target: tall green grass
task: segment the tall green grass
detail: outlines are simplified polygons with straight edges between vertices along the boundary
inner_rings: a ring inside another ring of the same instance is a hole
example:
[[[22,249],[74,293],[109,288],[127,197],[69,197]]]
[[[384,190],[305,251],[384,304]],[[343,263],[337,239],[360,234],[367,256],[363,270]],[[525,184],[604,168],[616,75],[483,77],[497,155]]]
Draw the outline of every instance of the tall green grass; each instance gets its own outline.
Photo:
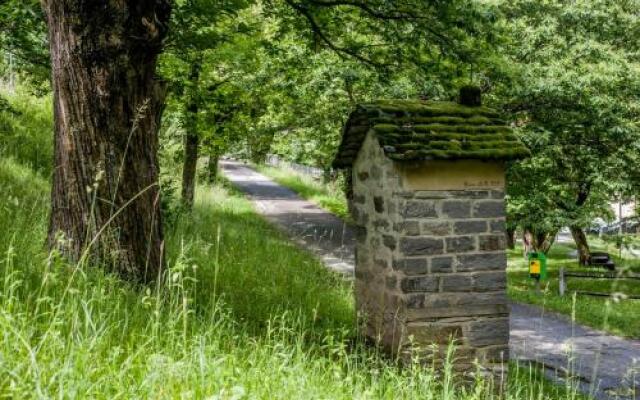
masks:
[[[2,159],[0,165],[1,200],[0,265],[0,398],[74,398],[121,399],[138,398],[265,399],[360,398],[481,399],[493,397],[479,385],[465,389],[430,369],[417,364],[401,367],[362,342],[354,331],[354,309],[350,284],[333,275],[308,254],[293,246],[252,211],[249,203],[221,188],[200,188],[193,213],[179,215],[166,237],[169,270],[163,282],[147,287],[132,285],[89,265],[72,265],[43,249],[48,201],[48,182],[14,160]],[[555,387],[540,377],[539,371],[512,366],[508,399],[577,398],[571,386]]]
[[[198,189],[194,211],[186,214],[178,208],[167,208],[173,215],[166,230],[167,274],[159,283],[144,287],[123,281],[91,265],[71,264],[44,249],[48,217],[52,146],[50,101],[20,93],[8,96],[10,107],[0,111],[0,328],[0,398],[73,398],[120,399],[139,398],[265,399],[280,398],[370,398],[481,399],[495,397],[480,383],[472,387],[459,387],[451,377],[417,364],[401,367],[363,342],[357,335],[351,285],[325,269],[316,259],[294,246],[252,211],[251,205],[237,194],[221,187]],[[512,364],[507,398],[519,399],[578,398],[570,384],[560,387],[549,384],[537,370]]]
[[[0,142],[0,156],[11,157],[17,160],[24,165],[31,168],[44,176],[48,176],[51,172],[53,153],[53,122],[51,100],[47,97],[38,98],[31,95],[23,88],[18,88],[16,93],[0,92]]]
[[[561,267],[569,271],[593,271],[593,268],[580,267],[575,258],[567,256],[576,247],[566,244],[555,244],[548,255],[548,280],[543,282],[541,294],[536,293],[534,282],[528,275],[528,267],[526,261],[523,257],[521,247],[509,253],[508,284],[508,294],[512,300],[542,306],[549,310],[574,316],[577,322],[618,335],[640,339],[640,304],[640,300],[626,299],[618,296],[609,298],[578,295],[574,305],[572,292],[577,290],[594,292],[621,293],[629,295],[640,295],[640,282],[636,280],[616,280],[569,278],[568,283],[568,290],[564,297],[559,296],[559,271]],[[628,260],[615,259],[619,269],[623,268]],[[634,261],[629,261],[632,270],[637,268]],[[601,250],[595,243],[594,250]]]

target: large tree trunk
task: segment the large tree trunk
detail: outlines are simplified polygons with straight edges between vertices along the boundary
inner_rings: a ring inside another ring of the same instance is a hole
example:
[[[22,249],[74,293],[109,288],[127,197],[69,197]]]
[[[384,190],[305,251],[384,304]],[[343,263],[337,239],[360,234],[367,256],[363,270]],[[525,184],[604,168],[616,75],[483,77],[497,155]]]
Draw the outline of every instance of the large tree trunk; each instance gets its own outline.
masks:
[[[199,139],[198,135],[188,131],[185,136],[184,147],[184,161],[183,166],[182,189],[181,197],[183,205],[189,209],[192,207],[194,199],[196,171],[198,157],[199,143]]]
[[[569,227],[578,251],[579,265],[588,265],[590,260],[590,251],[585,233],[581,227],[575,225]],[[589,197],[591,186],[591,182],[586,180],[581,182],[577,196],[576,203],[576,208],[582,207],[585,205]]]
[[[197,94],[200,75],[201,59],[197,58],[192,64],[192,68],[189,77],[190,87],[188,97],[188,102],[185,112],[185,131],[183,170],[181,199],[183,204],[186,208],[191,209],[193,204],[196,179],[196,171],[199,149],[198,120],[198,113],[199,107]]]
[[[52,64],[52,82],[54,94],[54,136],[55,168],[53,178],[48,244],[73,260],[86,260],[112,268],[127,277],[147,281],[155,279],[163,269],[163,237],[158,182],[157,133],[164,102],[164,86],[155,76],[156,62],[166,32],[170,11],[170,0],[85,1],[77,0],[43,0],[43,7],[47,17]]]
[[[590,258],[590,251],[587,239],[583,229],[577,226],[570,226],[570,230],[578,251],[578,257],[580,265],[588,265]]]

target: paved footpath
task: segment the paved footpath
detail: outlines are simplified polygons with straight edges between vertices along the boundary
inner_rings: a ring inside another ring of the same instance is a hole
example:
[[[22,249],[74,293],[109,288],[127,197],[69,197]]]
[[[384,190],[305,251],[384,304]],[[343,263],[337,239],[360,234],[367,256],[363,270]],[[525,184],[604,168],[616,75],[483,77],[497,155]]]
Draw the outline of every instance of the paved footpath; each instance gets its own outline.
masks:
[[[511,357],[525,363],[530,363],[543,367],[548,377],[561,382],[571,376],[585,393],[591,393],[597,399],[627,399],[640,400],[640,341],[624,339],[575,324],[564,316],[550,313],[539,308],[520,304],[511,304]],[[321,258],[329,268],[352,277],[354,265],[354,235],[348,225],[330,213],[301,198],[292,191],[279,185],[241,162],[233,161],[221,161],[223,174],[238,188],[249,196],[258,211],[286,233],[295,241]],[[640,317],[636,315],[629,315],[630,319]]]

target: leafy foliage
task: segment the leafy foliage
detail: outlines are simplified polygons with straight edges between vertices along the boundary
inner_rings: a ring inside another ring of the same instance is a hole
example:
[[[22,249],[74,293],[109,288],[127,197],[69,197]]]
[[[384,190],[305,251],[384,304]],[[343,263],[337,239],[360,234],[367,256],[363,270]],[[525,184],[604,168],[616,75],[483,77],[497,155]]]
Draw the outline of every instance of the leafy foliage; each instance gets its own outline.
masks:
[[[34,82],[40,89],[44,88],[49,76],[49,59],[45,22],[39,0],[3,0],[0,4],[0,58],[0,74],[11,77],[13,75],[19,76],[21,80]]]
[[[10,157],[40,173],[44,176],[49,176],[52,170],[53,160],[52,130],[53,124],[51,113],[51,101],[47,98],[34,98],[21,89],[13,94],[5,94],[4,102],[0,101],[0,157]]]
[[[547,2],[522,0],[514,2],[503,2],[501,6],[505,14],[503,26],[511,39],[503,49],[512,62],[509,85],[500,89],[498,95],[504,98],[505,109],[513,115],[521,137],[532,151],[532,157],[511,167],[509,173],[509,216],[522,226],[545,232],[553,232],[563,226],[585,227],[596,217],[610,218],[611,212],[608,203],[611,199],[630,192],[634,179],[629,168],[637,162],[640,139],[637,120],[640,104],[637,96],[640,80],[636,41],[622,39],[638,29],[637,2],[586,1],[568,2],[558,0]]]

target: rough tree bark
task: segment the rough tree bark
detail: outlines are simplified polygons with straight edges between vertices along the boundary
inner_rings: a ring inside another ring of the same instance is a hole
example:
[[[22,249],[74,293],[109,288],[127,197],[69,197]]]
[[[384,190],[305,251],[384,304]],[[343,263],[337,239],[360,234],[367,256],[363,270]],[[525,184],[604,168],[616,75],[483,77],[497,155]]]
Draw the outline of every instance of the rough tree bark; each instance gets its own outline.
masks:
[[[557,231],[546,232],[544,231],[535,231],[530,228],[525,227],[523,231],[524,257],[527,257],[527,254],[531,251],[547,253],[550,249],[553,244],[554,244]]]
[[[127,277],[150,282],[163,270],[162,242],[163,238],[158,182],[157,133],[164,103],[164,85],[155,75],[157,57],[161,50],[170,15],[170,0],[87,1],[79,0],[42,0],[48,26],[52,66],[52,83],[54,94],[54,136],[55,168],[53,178],[48,244],[72,260],[86,259],[113,269]]]
[[[555,241],[556,236],[558,231],[554,231],[548,232],[538,232],[534,235],[535,237],[535,249],[546,254],[548,253]]]
[[[515,240],[516,229],[512,228],[507,228],[505,231],[506,241],[506,245],[508,249],[512,250],[515,248],[515,244],[516,238]]]
[[[569,226],[570,230],[578,251],[578,257],[580,265],[588,265],[590,257],[590,251],[588,243],[587,238],[582,228],[577,226]]]
[[[210,183],[214,183],[217,177],[218,171],[218,167],[219,155],[216,153],[212,152],[209,156],[208,161],[208,182]]]
[[[198,135],[192,132],[188,132],[185,134],[184,145],[184,157],[183,166],[182,187],[181,198],[184,206],[189,209],[192,207],[194,198],[196,169],[198,156],[199,144],[199,139]]]
[[[577,248],[579,261],[580,265],[588,265],[590,258],[590,251],[587,238],[582,228],[576,225],[569,226],[569,228]],[[575,204],[575,208],[577,209],[585,205],[589,197],[592,184],[590,181],[586,180],[580,183]]]
[[[201,60],[197,59],[192,64],[189,80],[190,87],[188,97],[188,103],[186,107],[185,118],[184,158],[183,163],[182,190],[181,197],[183,205],[190,210],[193,206],[196,177],[196,170],[199,153],[199,146],[198,123],[197,116],[199,108],[197,93],[200,75],[201,64]]]

